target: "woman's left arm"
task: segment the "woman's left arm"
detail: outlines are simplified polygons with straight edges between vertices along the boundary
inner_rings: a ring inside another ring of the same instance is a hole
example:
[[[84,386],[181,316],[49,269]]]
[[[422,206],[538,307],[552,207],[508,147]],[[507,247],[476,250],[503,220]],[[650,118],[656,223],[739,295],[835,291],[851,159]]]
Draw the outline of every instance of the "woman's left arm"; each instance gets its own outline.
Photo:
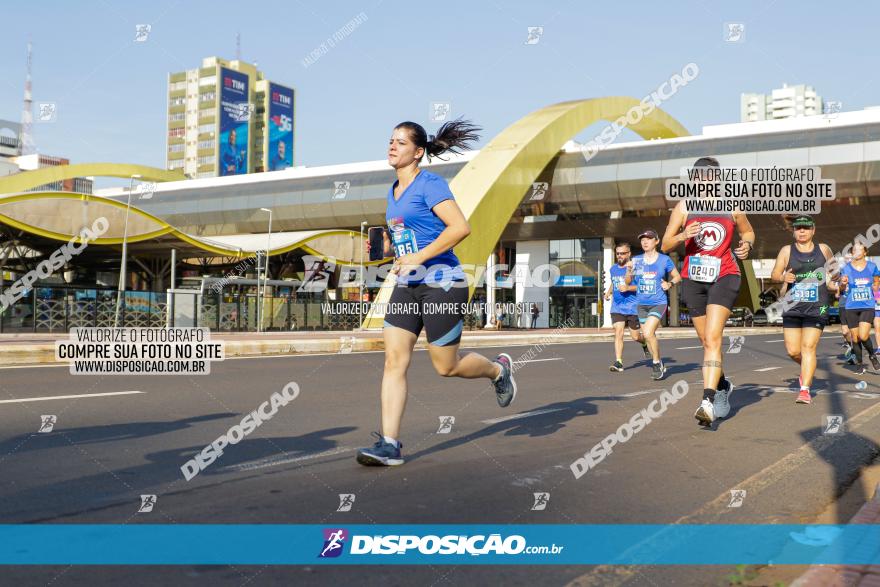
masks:
[[[422,264],[432,258],[456,246],[470,234],[470,227],[457,203],[452,199],[447,199],[435,205],[432,210],[447,226],[433,242],[416,253],[418,264]]]
[[[751,224],[747,217],[744,213],[734,213],[734,218],[740,237],[740,241],[734,252],[737,257],[742,260],[746,259],[752,251],[755,241],[755,233]]]

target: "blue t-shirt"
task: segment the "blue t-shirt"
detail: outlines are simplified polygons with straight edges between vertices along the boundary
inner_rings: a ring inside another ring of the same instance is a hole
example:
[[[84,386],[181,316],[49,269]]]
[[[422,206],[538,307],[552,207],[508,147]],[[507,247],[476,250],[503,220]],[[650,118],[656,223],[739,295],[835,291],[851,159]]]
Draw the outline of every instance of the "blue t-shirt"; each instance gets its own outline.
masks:
[[[630,287],[625,284],[626,267],[615,264],[609,270],[612,283],[612,302],[611,313],[616,313],[624,315],[633,315],[637,314],[636,301],[636,291],[621,291],[621,288]]]
[[[880,275],[880,270],[872,261],[867,261],[865,267],[860,271],[856,270],[851,263],[845,265],[841,273],[847,277],[848,281],[846,289],[847,295],[845,305],[845,309],[849,310],[868,309],[874,309],[874,296],[873,289],[874,277]]]
[[[676,267],[670,257],[659,252],[657,258],[654,263],[649,264],[645,262],[644,253],[633,258],[633,282],[637,286],[636,299],[637,305],[655,305],[667,303],[666,293],[661,286],[661,282]]]
[[[422,170],[396,201],[394,195],[394,188],[399,184],[396,180],[388,191],[386,218],[394,252],[397,257],[416,252],[430,245],[446,229],[446,224],[434,213],[433,208],[441,202],[455,199],[445,179],[435,174]],[[398,275],[397,282],[410,284],[429,283],[442,283],[464,279],[464,274],[459,261],[451,248],[424,262],[424,270],[420,269],[408,275]]]

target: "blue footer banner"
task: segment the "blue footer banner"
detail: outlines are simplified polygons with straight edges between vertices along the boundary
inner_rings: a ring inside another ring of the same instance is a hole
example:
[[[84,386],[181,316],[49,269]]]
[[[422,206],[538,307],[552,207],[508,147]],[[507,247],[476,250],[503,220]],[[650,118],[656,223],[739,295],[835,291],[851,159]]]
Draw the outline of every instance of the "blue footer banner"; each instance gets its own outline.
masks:
[[[0,525],[0,564],[164,565],[215,564],[255,565],[374,564],[417,564],[690,565],[767,564],[880,564],[880,525],[352,525],[167,525],[34,524],[30,525]]]

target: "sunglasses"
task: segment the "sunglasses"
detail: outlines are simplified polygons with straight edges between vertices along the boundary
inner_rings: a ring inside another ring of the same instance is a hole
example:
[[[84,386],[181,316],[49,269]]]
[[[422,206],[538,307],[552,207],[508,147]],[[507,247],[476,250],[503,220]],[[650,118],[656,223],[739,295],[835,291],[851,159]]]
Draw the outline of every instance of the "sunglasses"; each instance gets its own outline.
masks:
[[[807,226],[802,225],[800,226],[794,226],[794,229],[797,230],[809,230],[814,228],[815,227],[811,225]]]

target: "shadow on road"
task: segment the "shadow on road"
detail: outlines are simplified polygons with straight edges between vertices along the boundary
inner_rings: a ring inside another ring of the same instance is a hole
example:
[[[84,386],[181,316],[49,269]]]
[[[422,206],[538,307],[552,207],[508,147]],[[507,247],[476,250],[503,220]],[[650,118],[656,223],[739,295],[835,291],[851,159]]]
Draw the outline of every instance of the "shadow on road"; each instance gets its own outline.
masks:
[[[598,414],[598,409],[593,402],[600,401],[623,401],[621,397],[609,396],[597,396],[595,397],[585,397],[566,402],[557,402],[533,408],[529,411],[551,410],[555,411],[519,419],[509,420],[496,423],[461,437],[457,437],[431,447],[426,448],[410,455],[408,460],[411,462],[423,456],[455,448],[479,439],[502,433],[506,436],[524,436],[537,437],[551,435],[564,428],[569,421],[581,416],[588,416]]]
[[[339,444],[331,438],[354,431],[356,427],[345,426],[321,430],[302,435],[278,438],[246,438],[237,444],[227,447],[221,455],[190,481],[186,481],[180,467],[215,439],[206,437],[205,444],[144,454],[145,463],[111,470],[106,467],[107,454],[100,455],[101,462],[92,456],[94,475],[80,474],[74,478],[27,488],[0,496],[0,518],[6,523],[19,523],[45,520],[98,510],[131,500],[133,514],[138,508],[141,493],[164,494],[202,487],[260,473],[261,471],[235,471],[227,467],[271,457],[290,458],[333,449]],[[59,454],[48,453],[46,460],[32,463],[35,469],[49,469]],[[140,428],[144,423],[130,425]]]
[[[833,484],[836,493],[832,498],[837,499],[848,487],[853,493],[853,503],[863,504],[873,496],[865,494],[864,486],[859,480],[863,470],[875,460],[880,452],[880,447],[870,439],[849,430],[849,417],[844,400],[846,394],[829,393],[830,405],[828,411],[816,412],[817,426],[800,432],[801,436],[805,442],[810,443],[815,452],[831,467]],[[819,359],[817,367],[817,377],[822,372],[825,382],[831,379],[829,359]],[[848,516],[838,508],[836,524],[845,524],[849,522]]]
[[[185,429],[199,423],[236,416],[238,414],[228,412],[224,413],[207,414],[174,421],[159,421],[135,422],[74,428],[58,428],[50,433],[27,433],[0,443],[0,456],[35,450],[44,450],[75,445],[92,444],[104,442],[113,442],[153,436]]]

